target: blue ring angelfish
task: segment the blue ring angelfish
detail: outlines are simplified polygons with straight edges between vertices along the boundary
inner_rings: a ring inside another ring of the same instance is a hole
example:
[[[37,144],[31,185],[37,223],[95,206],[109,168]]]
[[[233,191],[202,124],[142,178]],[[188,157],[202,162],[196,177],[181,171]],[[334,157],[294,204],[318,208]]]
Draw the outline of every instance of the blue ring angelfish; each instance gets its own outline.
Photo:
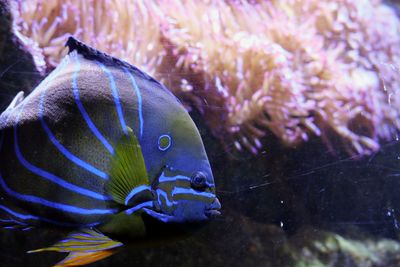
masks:
[[[70,252],[68,258],[57,266],[63,266],[67,263],[87,264],[109,256],[123,243],[110,239],[107,234],[126,242],[142,240],[146,237],[160,239],[184,232],[190,227],[218,215],[221,206],[216,194],[215,184],[210,164],[199,131],[185,108],[165,86],[132,65],[98,51],[71,37],[67,43],[69,53],[62,62],[27,98],[23,98],[23,93],[19,93],[4,113],[0,114],[0,228],[26,230],[32,227],[50,224],[59,227],[71,227],[75,230],[64,239],[50,247],[29,251],[34,252],[48,251]],[[154,236],[151,227],[167,226],[172,222],[176,231],[160,231],[160,235]]]

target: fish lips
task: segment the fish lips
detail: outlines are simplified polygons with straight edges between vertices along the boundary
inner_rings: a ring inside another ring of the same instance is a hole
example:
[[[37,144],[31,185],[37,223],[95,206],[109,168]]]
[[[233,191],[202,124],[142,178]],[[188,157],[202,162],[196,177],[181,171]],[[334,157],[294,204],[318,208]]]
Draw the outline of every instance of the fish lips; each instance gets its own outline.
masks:
[[[143,209],[146,214],[156,219],[165,223],[180,223],[192,221],[190,215],[189,217],[183,216],[179,216],[178,214],[170,215],[163,213],[159,208],[158,210],[155,206],[155,209],[151,209],[145,208]],[[209,205],[208,205],[204,211],[203,215],[199,214],[195,215],[196,214],[195,210],[187,209],[185,209],[184,205],[178,206],[178,209],[183,208],[183,210],[194,212],[193,215],[193,221],[204,221],[215,217],[220,215],[221,204],[217,198],[215,198],[213,202]]]
[[[214,202],[205,210],[205,215],[209,218],[213,218],[218,216],[222,213],[219,210],[221,209],[221,205],[219,200],[217,199],[219,198],[215,198]]]

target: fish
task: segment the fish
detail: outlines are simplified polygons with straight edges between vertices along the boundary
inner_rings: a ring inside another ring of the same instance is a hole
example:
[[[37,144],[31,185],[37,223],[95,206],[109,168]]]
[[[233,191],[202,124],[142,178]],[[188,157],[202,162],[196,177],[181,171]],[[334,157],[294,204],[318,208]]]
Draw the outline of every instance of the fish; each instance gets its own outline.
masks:
[[[204,145],[197,127],[180,101],[162,84],[133,65],[97,50],[71,36],[66,43],[68,53],[54,70],[26,97],[23,92],[18,93],[0,117],[0,226],[9,229],[29,230],[33,228],[52,227],[69,230],[66,238],[46,248],[32,249],[29,253],[52,251],[69,253],[67,257],[55,266],[79,266],[100,260],[115,253],[126,244],[137,242],[138,244],[147,238],[163,240],[165,234],[192,231],[190,225],[202,225],[220,214],[221,205],[217,197],[214,178]],[[170,227],[177,231],[164,231],[162,227]]]

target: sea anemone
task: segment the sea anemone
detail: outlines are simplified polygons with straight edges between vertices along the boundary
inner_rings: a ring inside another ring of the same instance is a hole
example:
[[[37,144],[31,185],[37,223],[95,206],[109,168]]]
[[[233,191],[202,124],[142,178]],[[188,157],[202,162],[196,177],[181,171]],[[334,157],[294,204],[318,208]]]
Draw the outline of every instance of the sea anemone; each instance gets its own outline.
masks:
[[[19,1],[17,21],[17,30],[35,41],[42,50],[49,66],[56,66],[64,52],[63,45],[67,36],[72,34],[95,47],[138,66],[161,80],[190,107],[194,107],[200,111],[213,134],[222,140],[228,149],[232,143],[239,150],[245,148],[254,153],[266,149],[263,141],[273,134],[286,145],[292,147],[314,138],[321,138],[329,147],[338,146],[353,155],[365,155],[378,150],[380,141],[389,141],[395,139],[400,128],[400,95],[397,89],[400,84],[399,66],[400,60],[400,24],[394,10],[377,0],[338,0],[206,1],[187,1],[81,0],[51,1],[36,0]]]

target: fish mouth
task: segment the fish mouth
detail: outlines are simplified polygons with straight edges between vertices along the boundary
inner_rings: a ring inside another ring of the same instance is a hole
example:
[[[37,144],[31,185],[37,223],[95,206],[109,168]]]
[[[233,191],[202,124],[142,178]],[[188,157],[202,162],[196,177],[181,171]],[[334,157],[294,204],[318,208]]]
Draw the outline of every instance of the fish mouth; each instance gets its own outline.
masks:
[[[221,215],[221,212],[215,209],[207,209],[209,210],[205,210],[205,215],[209,218],[213,218],[218,216]]]
[[[205,210],[205,215],[209,218],[213,218],[218,216],[222,213],[219,210],[221,209],[221,205],[218,199],[219,198],[215,198],[214,202]]]

